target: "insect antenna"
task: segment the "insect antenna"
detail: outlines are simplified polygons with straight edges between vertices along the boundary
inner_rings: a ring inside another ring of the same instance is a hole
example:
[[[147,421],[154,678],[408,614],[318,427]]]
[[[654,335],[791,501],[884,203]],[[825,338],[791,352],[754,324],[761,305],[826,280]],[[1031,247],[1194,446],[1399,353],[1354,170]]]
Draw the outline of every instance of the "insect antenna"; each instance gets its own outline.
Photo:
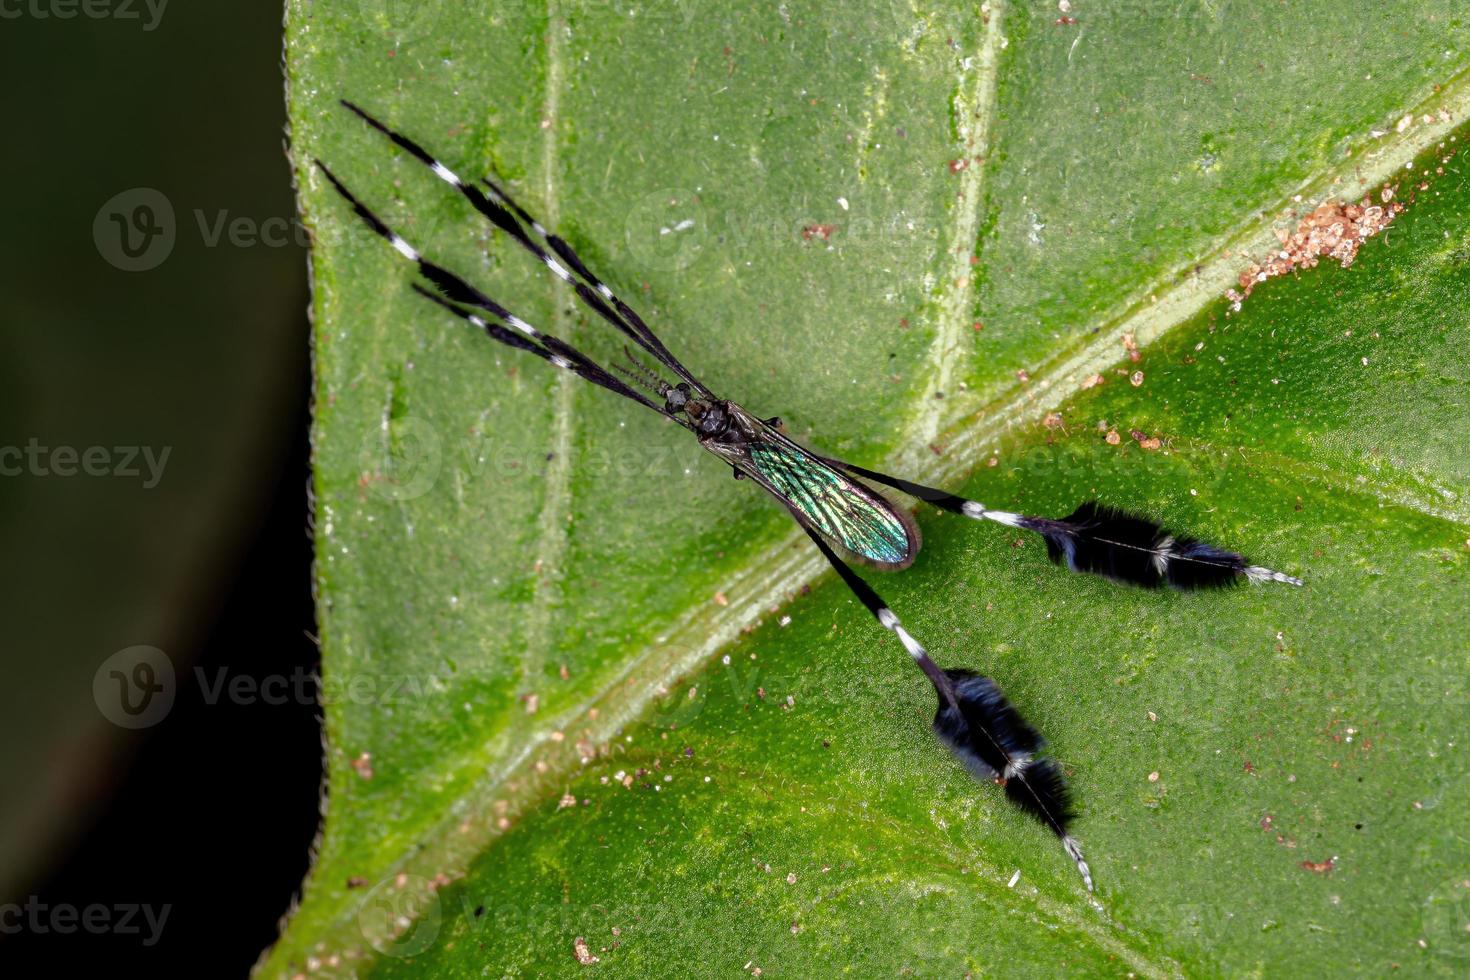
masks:
[[[532,353],[591,382],[646,406],[687,426],[684,420],[673,415],[638,391],[630,387],[580,351],[556,337],[542,332],[508,310],[455,273],[427,259],[368,208],[319,159],[314,163],[364,222],[406,259],[416,264],[421,274],[438,288],[439,295],[415,284],[415,290],[483,331],[492,338],[511,347]],[[471,306],[489,313],[497,322],[492,322],[455,304]]]
[[[605,285],[588,271],[585,265],[562,239],[549,233],[495,184],[485,181],[493,196],[489,197],[473,184],[467,183],[415,141],[389,127],[355,104],[344,99],[342,105],[430,169],[439,178],[452,186],[480,213],[546,265],[551,272],[570,285],[584,304],[683,379],[708,397],[714,397],[668,350],[640,318]],[[522,219],[578,272],[574,274],[529,235],[521,223]]]
[[[825,462],[839,469],[895,489],[940,508],[977,520],[986,520],[1039,533],[1046,542],[1049,559],[1074,571],[1098,574],[1118,581],[1150,588],[1168,585],[1183,591],[1230,586],[1245,581],[1304,585],[1301,579],[1248,562],[1242,555],[1187,537],[1176,535],[1148,518],[1091,501],[1082,504],[1072,514],[1058,520],[991,509],[977,501],[827,457]]]
[[[614,370],[633,380],[649,391],[665,399],[674,387],[661,378],[647,365],[636,356],[632,350],[625,346],[623,350],[626,357],[632,365],[634,370],[630,371],[615,363],[612,366]]]
[[[1089,892],[1094,888],[1089,866],[1076,839],[1068,831],[1074,817],[1064,776],[1055,761],[1037,756],[1044,743],[1038,732],[1027,723],[991,680],[966,669],[941,669],[869,584],[836,555],[828,543],[793,510],[793,515],[851,591],[884,628],[894,633],[933,685],[939,700],[932,727],[939,738],[975,776],[1001,784],[1009,801],[1054,831],[1076,866]]]

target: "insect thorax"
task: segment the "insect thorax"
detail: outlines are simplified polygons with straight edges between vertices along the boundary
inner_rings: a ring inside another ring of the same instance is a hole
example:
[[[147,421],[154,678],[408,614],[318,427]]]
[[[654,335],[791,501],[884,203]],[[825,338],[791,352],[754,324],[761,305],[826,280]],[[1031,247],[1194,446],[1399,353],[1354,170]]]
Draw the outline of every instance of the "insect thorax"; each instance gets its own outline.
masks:
[[[699,441],[707,449],[728,461],[749,460],[749,445],[767,440],[764,423],[733,402],[701,400],[688,401],[682,409],[692,422]]]

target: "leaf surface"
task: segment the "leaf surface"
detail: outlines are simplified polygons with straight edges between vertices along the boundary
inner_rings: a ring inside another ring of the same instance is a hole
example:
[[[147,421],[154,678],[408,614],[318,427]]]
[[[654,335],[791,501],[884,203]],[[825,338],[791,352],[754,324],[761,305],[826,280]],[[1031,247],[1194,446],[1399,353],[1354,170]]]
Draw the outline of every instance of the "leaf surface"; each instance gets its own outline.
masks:
[[[1469,803],[1455,742],[1465,709],[1467,347],[1465,343],[1469,189],[1456,150],[1470,28],[1451,3],[1421,2],[1403,19],[1340,4],[908,5],[518,4],[459,8],[293,3],[288,48],[294,152],[315,248],[317,522],[329,779],[325,834],[301,904],[261,974],[536,975],[592,968],[635,976],[761,969],[763,975],[1097,971],[1169,974],[1453,968],[1470,950],[1467,850],[1451,817]],[[609,361],[619,345],[562,287],[421,167],[334,105],[347,95],[424,142],[461,174],[496,173],[620,292],[707,383],[824,451],[951,485],[996,507],[1058,516],[1090,496],[1128,506],[1308,580],[1308,586],[1184,596],[1127,590],[1048,566],[1041,543],[950,515],[919,514],[927,546],[913,570],[872,581],[941,662],[990,673],[1051,742],[1074,784],[1099,893],[1094,907],[1055,841],[959,768],[928,732],[933,692],[768,501],[658,417],[466,331],[407,290],[413,271],[344,209],[308,162],[320,156],[401,233],[530,320]],[[1413,203],[1355,262],[1257,286],[1238,313],[1220,296],[1299,202],[1383,191]]]

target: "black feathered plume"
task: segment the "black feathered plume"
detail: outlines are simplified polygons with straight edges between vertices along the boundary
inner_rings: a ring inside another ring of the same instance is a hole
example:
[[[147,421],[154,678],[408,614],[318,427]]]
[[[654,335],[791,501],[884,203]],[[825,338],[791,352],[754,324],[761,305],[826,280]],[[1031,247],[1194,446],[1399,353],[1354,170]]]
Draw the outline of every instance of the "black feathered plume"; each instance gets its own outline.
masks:
[[[1015,524],[1043,535],[1051,560],[1075,571],[1099,574],[1123,582],[1152,588],[1167,584],[1181,590],[1227,587],[1246,580],[1275,581],[1301,585],[1301,580],[1248,563],[1243,556],[1191,538],[1176,536],[1147,518],[1090,501],[1062,520],[1021,516]]]
[[[836,468],[899,490],[942,509],[968,517],[1042,533],[1052,560],[1075,571],[1099,574],[1124,582],[1153,588],[1165,584],[1184,590],[1229,586],[1244,580],[1302,585],[1302,580],[1261,566],[1249,564],[1241,555],[1191,538],[1176,536],[1149,519],[1091,501],[1083,504],[1062,520],[1036,517],[987,507],[977,501],[839,460],[825,459]]]
[[[1053,760],[1036,757],[1045,743],[1037,731],[1028,724],[1002,694],[992,680],[965,669],[953,668],[944,671],[955,700],[949,701],[941,689],[933,727],[939,737],[976,777],[1001,784],[1009,801],[1052,829],[1076,864],[1089,891],[1094,889],[1090,871],[1076,840],[1067,831],[1073,816],[1068,789],[1059,767]]]
[[[1044,741],[1005,698],[991,680],[966,669],[941,669],[871,587],[842,560],[819,534],[803,524],[804,530],[859,600],[870,610],[881,625],[894,633],[933,686],[940,702],[933,723],[934,731],[968,769],[979,778],[1000,783],[1010,801],[1054,830],[1079,870],[1089,891],[1094,890],[1091,874],[1077,841],[1067,831],[1072,817],[1064,778],[1054,761],[1035,758]]]

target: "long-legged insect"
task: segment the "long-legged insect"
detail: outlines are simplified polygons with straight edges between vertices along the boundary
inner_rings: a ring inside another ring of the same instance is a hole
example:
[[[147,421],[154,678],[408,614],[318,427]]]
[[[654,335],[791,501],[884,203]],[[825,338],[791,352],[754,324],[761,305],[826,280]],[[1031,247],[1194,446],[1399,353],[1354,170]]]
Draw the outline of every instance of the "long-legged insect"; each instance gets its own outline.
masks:
[[[1091,872],[1069,827],[1074,817],[1062,772],[1054,760],[1038,756],[1044,742],[990,679],[965,669],[939,667],[872,587],[839,555],[837,549],[883,571],[909,567],[921,547],[920,531],[911,516],[862,481],[880,484],[955,513],[1041,534],[1053,562],[1140,586],[1192,589],[1228,586],[1242,581],[1302,584],[1300,580],[1247,562],[1242,556],[1190,538],[1175,536],[1148,519],[1088,501],[1060,521],[992,509],[960,496],[812,452],[787,437],[778,418],[761,419],[734,402],[719,398],[668,351],[643,320],[588,268],[564,240],[546,229],[495,182],[467,183],[413,140],[391,129],[352,103],[341,103],[455,188],[477,211],[521,245],[574,290],[583,303],[678,380],[667,381],[625,345],[629,365],[608,369],[558,338],[539,331],[456,274],[429,260],[366,207],[319,159],[316,164],[360,218],[418,270],[439,292],[414,284],[417,292],[504,344],[532,354],[663,415],[692,432],[701,446],[765,489],[787,509],[853,593],[884,628],[893,632],[932,684],[939,700],[932,728],[972,774],[1001,785],[1008,799],[1054,831],[1091,891]]]

